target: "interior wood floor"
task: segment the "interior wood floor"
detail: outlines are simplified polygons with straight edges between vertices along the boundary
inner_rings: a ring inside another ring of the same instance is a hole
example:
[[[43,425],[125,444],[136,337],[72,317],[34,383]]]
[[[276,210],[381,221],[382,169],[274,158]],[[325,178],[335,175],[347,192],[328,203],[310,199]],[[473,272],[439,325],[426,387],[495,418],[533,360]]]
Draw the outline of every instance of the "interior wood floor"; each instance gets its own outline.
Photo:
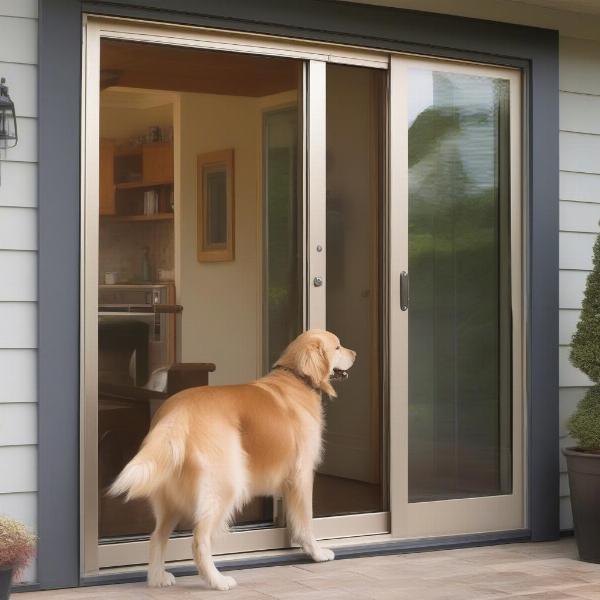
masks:
[[[327,516],[337,514],[349,514],[365,512],[377,512],[383,510],[382,494],[380,485],[318,473],[316,473],[315,478],[313,497],[314,516]]]

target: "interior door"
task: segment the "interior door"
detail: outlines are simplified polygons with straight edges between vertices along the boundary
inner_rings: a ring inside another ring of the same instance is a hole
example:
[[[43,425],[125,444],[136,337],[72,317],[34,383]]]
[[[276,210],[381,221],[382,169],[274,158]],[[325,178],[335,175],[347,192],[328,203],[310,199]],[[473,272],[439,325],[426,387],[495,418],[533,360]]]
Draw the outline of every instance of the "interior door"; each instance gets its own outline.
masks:
[[[521,272],[520,74],[516,71],[441,61],[393,57],[391,73],[391,208],[390,231],[391,257],[391,422],[400,424],[392,449],[395,498],[400,509],[394,517],[392,530],[405,537],[513,529],[524,527]]]

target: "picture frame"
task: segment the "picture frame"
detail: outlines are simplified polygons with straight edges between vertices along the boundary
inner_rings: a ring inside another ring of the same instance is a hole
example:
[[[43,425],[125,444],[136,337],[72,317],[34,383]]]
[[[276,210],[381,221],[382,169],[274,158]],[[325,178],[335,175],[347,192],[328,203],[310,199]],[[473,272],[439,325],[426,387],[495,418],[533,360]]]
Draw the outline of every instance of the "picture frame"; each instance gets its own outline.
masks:
[[[234,187],[234,149],[228,149],[198,155],[197,160],[197,261],[202,262],[216,262],[233,261],[235,257],[235,223],[234,214],[235,210]]]

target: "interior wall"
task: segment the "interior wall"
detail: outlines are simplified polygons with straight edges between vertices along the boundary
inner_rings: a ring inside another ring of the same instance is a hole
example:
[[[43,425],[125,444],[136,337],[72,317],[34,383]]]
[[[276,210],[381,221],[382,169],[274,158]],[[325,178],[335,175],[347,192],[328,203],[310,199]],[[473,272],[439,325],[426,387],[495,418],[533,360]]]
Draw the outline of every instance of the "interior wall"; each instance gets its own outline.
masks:
[[[103,101],[105,95],[101,93],[101,102],[100,133],[101,137],[124,141],[147,134],[149,126],[158,126],[164,130],[173,125],[173,112],[172,103],[145,108],[141,107],[130,107],[110,105]],[[143,96],[143,92],[139,92],[140,96]]]
[[[261,183],[262,161],[262,112],[271,108],[288,105],[296,100],[296,91],[260,97],[247,97],[184,93],[179,95],[175,111],[175,250],[177,302],[184,307],[179,334],[180,360],[186,362],[214,362],[217,368],[210,376],[210,383],[218,385],[247,382],[262,374],[262,210]],[[235,259],[228,262],[197,262],[197,156],[201,154],[226,149],[234,149],[234,193]]]
[[[209,376],[211,384],[237,383],[254,379],[259,371],[260,283],[259,242],[259,209],[258,196],[260,156],[258,107],[254,98],[185,93],[180,95],[176,126],[176,139],[178,147],[176,154],[176,274],[177,302],[183,306],[180,337],[181,360],[185,362],[214,362],[217,370]],[[234,149],[235,253],[235,260],[227,262],[197,262],[197,156],[201,154],[225,149]]]

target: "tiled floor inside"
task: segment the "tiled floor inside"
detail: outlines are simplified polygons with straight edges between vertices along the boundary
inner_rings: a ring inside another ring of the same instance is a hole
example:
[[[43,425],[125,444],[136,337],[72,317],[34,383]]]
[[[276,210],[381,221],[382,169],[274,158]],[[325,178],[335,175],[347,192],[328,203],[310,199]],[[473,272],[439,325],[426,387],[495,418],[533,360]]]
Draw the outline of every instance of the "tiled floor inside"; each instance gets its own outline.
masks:
[[[140,583],[81,588],[61,591],[22,593],[14,596],[15,600],[186,600],[212,598],[226,598],[230,600],[331,600],[335,599],[352,600],[380,599],[393,600],[467,600],[518,599],[523,600],[600,599],[600,565],[578,562],[574,539],[565,539],[559,542],[534,544],[530,543],[340,560],[328,563],[260,568],[228,572],[238,580],[238,587],[228,592],[208,591],[197,577],[179,577],[175,588],[151,589]]]

